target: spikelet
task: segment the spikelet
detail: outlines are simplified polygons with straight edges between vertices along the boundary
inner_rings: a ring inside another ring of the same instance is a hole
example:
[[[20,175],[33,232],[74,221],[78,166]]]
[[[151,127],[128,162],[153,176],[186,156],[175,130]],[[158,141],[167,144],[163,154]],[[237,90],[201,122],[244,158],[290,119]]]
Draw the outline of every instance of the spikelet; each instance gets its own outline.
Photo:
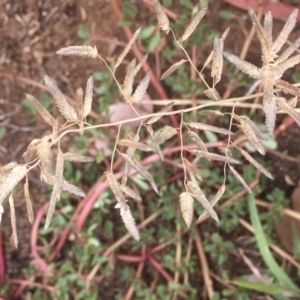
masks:
[[[77,121],[77,114],[74,109],[67,101],[61,91],[60,91],[55,83],[49,76],[45,75],[44,79],[47,86],[54,99],[54,101],[60,113],[69,121]]]
[[[148,56],[148,52],[147,54],[145,54],[141,60],[135,68],[134,71],[134,76],[138,73],[141,68],[147,60]]]
[[[264,135],[253,121],[246,116],[240,116],[238,120],[242,120],[249,125],[254,132],[258,139],[266,141],[268,140],[268,138],[264,136]]]
[[[193,215],[193,208],[194,200],[192,196],[188,193],[186,192],[182,192],[179,197],[180,207],[181,212],[184,220],[188,227],[190,227],[192,221]]]
[[[157,115],[155,116],[150,118],[145,124],[147,125],[151,125],[158,121],[162,116],[163,118],[163,115]],[[159,113],[168,112],[173,106],[175,102],[171,102],[169,103],[158,112]]]
[[[111,172],[106,172],[104,173],[106,176],[108,184],[110,187],[117,200],[121,207],[122,208],[126,210],[127,208],[125,197],[124,197],[120,187],[120,185]]]
[[[187,27],[184,33],[180,39],[180,43],[183,43],[194,31],[202,19],[205,15],[207,11],[207,7],[206,7],[202,9],[197,13],[192,21]]]
[[[223,54],[226,58],[229,61],[233,64],[239,69],[243,72],[247,74],[251,77],[257,79],[259,79],[261,76],[260,69],[254,65],[248,62],[241,59],[237,56],[233,54],[228,53],[224,51]]]
[[[27,168],[25,165],[21,166],[22,165],[18,165],[14,167],[13,167],[9,173],[5,177],[2,181],[0,187],[0,204],[1,206],[5,198],[11,193],[13,189],[23,178],[27,172]]]
[[[224,116],[224,115],[221,111],[217,110],[201,110],[203,111],[199,111],[198,114],[201,115],[216,116]]]
[[[84,118],[90,113],[92,105],[93,90],[93,86],[94,80],[93,76],[90,76],[87,82],[85,96],[83,107],[83,118]]]
[[[34,106],[45,121],[45,122],[51,126],[53,126],[55,122],[55,119],[44,107],[34,96],[29,94],[25,94],[26,97],[29,102]]]
[[[136,149],[147,152],[153,150],[152,147],[143,143],[134,141],[129,139],[121,139],[123,140],[119,140],[118,143],[119,145]]]
[[[63,154],[63,157],[65,161],[77,162],[81,162],[86,163],[93,162],[95,159],[92,157],[84,156],[79,154],[68,152],[67,152]]]
[[[134,73],[136,65],[136,59],[133,59],[130,63],[128,67],[128,68],[124,81],[123,88],[123,92],[125,97],[129,97],[131,94],[133,90],[134,76],[135,76]]]
[[[276,88],[280,89],[283,93],[288,94],[294,95],[295,96],[300,97],[300,89],[291,84],[286,81],[282,80],[278,80],[275,85],[276,87]]]
[[[271,49],[272,43],[272,36],[273,22],[272,13],[270,11],[265,15],[264,22],[264,29],[263,27],[266,37],[267,41],[267,45],[268,49]]]
[[[250,194],[252,194],[251,188],[248,185],[240,174],[239,174],[230,164],[229,167],[234,176],[237,178],[247,191]]]
[[[214,207],[215,205],[220,199],[223,195],[225,191],[225,186],[223,183],[222,186],[221,186],[216,194],[210,202],[211,207]],[[208,212],[207,211],[203,211],[200,215],[197,221],[201,219],[206,216]]]
[[[120,187],[123,193],[124,193],[131,198],[136,200],[138,201],[142,201],[142,199],[140,195],[132,189],[127,186],[123,185],[120,185]]]
[[[36,148],[38,156],[41,162],[40,161],[41,168],[43,172],[47,171],[48,172],[50,170],[51,166],[51,160],[52,156],[51,149],[51,144],[45,140],[42,140],[37,146]]]
[[[217,90],[214,88],[208,88],[210,89],[206,89],[203,93],[208,99],[215,101],[220,101],[221,99],[221,97]]]
[[[230,135],[234,133],[232,132],[227,129],[213,126],[202,123],[192,122],[189,123],[186,123],[188,126],[193,128],[202,130],[206,131],[210,131],[223,134],[226,135]]]
[[[295,121],[298,125],[299,127],[300,125],[300,115],[287,103],[285,99],[280,97],[281,98],[277,98],[277,101],[278,105],[281,109],[282,110],[291,116]]]
[[[255,133],[251,126],[247,125],[249,124],[242,120],[240,120],[240,124],[242,124],[239,126],[242,130],[249,141],[252,145],[260,154],[265,155],[265,149],[263,145],[258,138]]]
[[[277,37],[272,46],[272,51],[275,53],[277,53],[282,47],[285,43],[289,35],[295,26],[295,25],[297,21],[298,9],[295,9],[291,14],[287,20],[281,32],[280,33]]]
[[[297,40],[290,44],[290,45],[276,60],[276,64],[278,64],[285,61],[286,60],[299,48],[300,44],[300,36]]]
[[[138,229],[136,226],[135,221],[131,213],[129,206],[126,204],[125,203],[126,207],[125,210],[121,205],[120,210],[120,214],[124,223],[126,228],[133,238],[138,241],[140,240],[140,237]]]
[[[24,185],[24,194],[26,205],[28,217],[31,224],[32,224],[34,219],[34,215],[33,211],[32,204],[30,197],[29,188],[28,179],[26,176],[26,181]]]
[[[169,28],[169,20],[160,3],[158,0],[152,0],[153,4],[154,7],[157,15],[158,23],[158,24],[161,29],[162,30],[167,32],[168,34]]]
[[[146,73],[146,74],[136,89],[132,97],[132,100],[131,100],[133,103],[140,102],[143,98],[145,94],[149,84],[151,75],[150,71],[149,69]]]
[[[190,162],[185,158],[183,158],[183,162],[186,168],[190,175],[192,175],[200,181],[204,181],[203,180],[201,176],[198,172],[198,171],[192,163]]]
[[[190,150],[188,151],[195,155],[200,157],[205,158],[209,160],[214,160],[228,163],[235,164],[240,164],[240,162],[232,158],[225,156],[220,155],[213,153],[203,151],[199,150]]]
[[[246,160],[247,160],[257,169],[266,176],[271,179],[273,179],[271,173],[262,166],[250,155],[244,150],[242,148],[238,147],[235,147],[239,150]]]
[[[124,173],[123,177],[124,179],[127,178],[130,168],[130,166],[126,161],[124,168]],[[130,158],[134,158],[133,157],[135,151],[135,148],[133,148],[129,147],[126,152],[126,153]],[[137,133],[133,138],[132,140],[136,142],[140,141],[139,140],[139,134]]]
[[[299,55],[295,55],[291,57],[283,62],[279,63],[278,66],[282,73],[283,72],[287,70],[287,69],[291,68],[300,63],[300,55],[298,54]]]
[[[193,142],[197,145],[199,149],[203,151],[208,152],[207,148],[205,144],[202,140],[195,132],[189,131],[187,133]]]
[[[214,44],[213,57],[212,62],[212,66],[211,75],[214,80],[214,85],[215,85],[220,81],[222,73],[223,65],[223,52],[224,44],[223,39],[218,39],[220,38],[215,37]]]
[[[56,52],[58,55],[69,56],[73,56],[90,57],[94,59],[97,58],[98,54],[98,52],[96,46],[93,47],[89,46],[70,46],[62,48]]]
[[[137,29],[139,30],[136,30],[132,37],[120,55],[117,60],[115,65],[114,70],[116,70],[118,66],[122,63],[123,60],[130,50],[137,39],[139,34],[141,30],[141,28]]]
[[[187,186],[188,191],[196,200],[200,202],[203,207],[213,219],[217,222],[219,222],[218,216],[217,215],[201,190],[196,184],[190,181],[188,181]]]
[[[154,145],[159,145],[161,144],[172,137],[173,136],[177,134],[177,130],[174,128],[170,126],[164,126],[164,127],[157,137],[154,138]]]
[[[182,65],[189,60],[183,59],[179,61],[170,66],[170,68],[163,73],[160,78],[160,80],[162,80],[169,76],[171,74],[176,70]]]
[[[4,209],[2,205],[0,205],[0,223],[1,225],[2,218],[3,212],[4,214]]]
[[[12,235],[15,247],[17,248],[18,246],[18,238],[17,234],[16,219],[15,210],[14,201],[11,193],[9,197],[10,215],[12,231]]]

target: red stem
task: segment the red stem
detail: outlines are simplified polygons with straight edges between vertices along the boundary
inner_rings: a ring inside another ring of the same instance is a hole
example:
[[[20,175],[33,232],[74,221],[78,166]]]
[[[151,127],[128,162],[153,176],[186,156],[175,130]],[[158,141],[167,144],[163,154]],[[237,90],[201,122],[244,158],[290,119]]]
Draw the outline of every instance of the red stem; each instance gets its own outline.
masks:
[[[6,279],[5,281],[6,269],[6,264],[5,257],[4,246],[2,234],[1,229],[0,230],[0,287],[5,285]]]

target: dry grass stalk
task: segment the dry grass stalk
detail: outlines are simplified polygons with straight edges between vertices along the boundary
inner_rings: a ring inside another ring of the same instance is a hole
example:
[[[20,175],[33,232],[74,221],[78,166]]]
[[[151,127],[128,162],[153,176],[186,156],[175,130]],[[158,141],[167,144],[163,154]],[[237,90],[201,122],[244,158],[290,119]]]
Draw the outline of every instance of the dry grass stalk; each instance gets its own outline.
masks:
[[[196,169],[194,165],[185,158],[183,158],[183,162],[186,168],[190,175],[192,175],[200,181],[203,181],[203,179],[200,174],[199,174],[197,169]]]
[[[220,81],[222,73],[223,67],[223,54],[224,42],[222,38],[220,39],[216,37],[215,36],[213,53],[212,66],[211,75],[214,80],[214,85],[215,85]]]
[[[180,208],[183,218],[186,223],[189,228],[190,226],[192,221],[194,208],[193,207],[194,203],[194,199],[193,198],[189,193],[185,192],[184,192],[180,194],[179,199],[180,204]]]
[[[160,80],[163,80],[171,74],[176,70],[182,65],[189,60],[183,59],[179,61],[170,66],[168,70],[167,70],[161,75]]]
[[[267,138],[266,138],[259,128],[251,119],[246,116],[240,116],[239,115],[238,120],[242,119],[243,121],[249,125],[254,132],[258,139],[266,141],[269,139]]]
[[[200,156],[201,158],[205,158],[209,160],[213,160],[220,161],[233,164],[240,164],[240,162],[232,158],[225,156],[220,155],[213,153],[200,150],[190,150],[188,151],[197,156]]]
[[[159,1],[157,0],[152,0],[153,4],[154,7],[157,15],[158,23],[159,27],[164,31],[167,31],[168,34],[169,28],[169,20]]]
[[[223,134],[226,135],[230,135],[234,133],[232,132],[227,129],[213,126],[202,123],[192,122],[189,123],[186,123],[188,126],[193,128],[202,130],[206,131],[210,131]]]
[[[83,118],[85,118],[91,111],[92,106],[93,88],[94,79],[93,76],[90,76],[87,82],[85,95],[83,109]]]
[[[54,99],[54,101],[59,111],[62,115],[64,117],[69,121],[77,121],[77,114],[72,106],[68,103],[66,99],[55,83],[49,76],[45,75],[44,79],[47,86]]]
[[[194,31],[202,19],[205,15],[207,11],[207,7],[206,7],[202,9],[197,13],[192,21],[187,27],[184,33],[180,39],[180,43],[184,43],[182,42],[184,41],[189,38],[189,37]]]
[[[281,110],[285,112],[291,116],[295,121],[298,125],[299,127],[300,125],[300,115],[288,104],[284,98],[279,97],[278,99],[277,97],[277,103]]]
[[[177,134],[177,130],[175,128],[166,125],[162,130],[157,137],[154,138],[154,143],[155,145],[159,145],[161,144],[172,137],[173,136]]]
[[[143,143],[134,141],[129,139],[121,139],[123,140],[119,140],[118,143],[119,145],[135,149],[138,149],[142,151],[149,152],[147,151],[152,151],[153,149],[152,147]]]
[[[300,89],[287,82],[283,80],[278,80],[275,85],[279,90],[286,94],[290,94],[295,96],[300,97]],[[300,38],[299,39],[300,41]]]
[[[131,94],[133,90],[133,86],[134,80],[136,63],[136,59],[133,59],[130,63],[128,67],[128,69],[125,78],[123,86],[123,92],[125,96],[125,97],[129,97]]]
[[[207,148],[205,144],[202,140],[196,133],[192,131],[188,131],[187,133],[193,142],[197,145],[199,149],[203,151],[208,152]]]
[[[241,175],[235,170],[235,168],[230,165],[229,166],[229,167],[234,176],[237,178],[247,191],[248,193],[252,194],[251,188],[249,186],[245,181]]]
[[[131,100],[133,103],[140,102],[143,98],[144,97],[150,81],[150,78],[151,74],[149,69],[146,73],[146,74],[136,89],[133,95]]]
[[[194,183],[190,181],[188,181],[187,186],[188,192],[199,202],[200,202],[203,207],[212,218],[217,222],[220,222],[216,213],[213,209],[209,202],[204,195],[199,187]]]
[[[215,110],[201,110],[203,111],[199,111],[198,114],[201,115],[216,116],[224,116],[224,115],[221,111]]]
[[[140,195],[132,189],[127,186],[123,185],[120,185],[120,187],[123,193],[124,193],[131,198],[136,200],[138,201],[142,201],[142,199]]]
[[[69,56],[73,56],[90,57],[94,59],[97,58],[98,54],[98,52],[96,46],[93,47],[89,46],[70,46],[62,48],[56,52],[58,55]]]
[[[128,53],[137,39],[139,34],[141,30],[141,28],[137,29],[139,30],[136,30],[132,37],[120,55],[117,60],[115,65],[114,70],[116,70],[118,66],[122,63],[125,57]]]
[[[78,162],[79,162],[87,163],[92,162],[96,160],[92,157],[84,156],[79,154],[68,152],[67,152],[63,154],[63,157],[65,161]]]
[[[34,218],[34,214],[32,204],[30,197],[29,188],[28,179],[26,176],[26,181],[24,185],[24,194],[26,205],[27,210],[28,218],[31,224],[33,223]]]
[[[147,125],[151,125],[153,124],[163,117],[163,115],[158,115],[156,116],[155,116],[149,119],[145,124]],[[175,102],[171,102],[169,103],[159,111],[159,113],[168,112],[173,106]]]
[[[147,54],[145,54],[141,60],[135,68],[134,72],[134,76],[138,73],[141,68],[147,60],[148,56],[148,52]]]
[[[16,219],[15,210],[14,201],[11,193],[9,197],[10,215],[12,231],[12,235],[15,247],[17,248],[18,246],[18,239],[16,223]]]
[[[203,93],[208,99],[215,101],[220,101],[221,99],[221,97],[217,90],[214,88],[208,88],[210,89],[206,89]]]
[[[135,221],[131,213],[129,206],[126,203],[126,208],[120,207],[120,214],[125,225],[125,226],[134,239],[138,241],[140,240],[140,237],[139,232],[136,226]]]

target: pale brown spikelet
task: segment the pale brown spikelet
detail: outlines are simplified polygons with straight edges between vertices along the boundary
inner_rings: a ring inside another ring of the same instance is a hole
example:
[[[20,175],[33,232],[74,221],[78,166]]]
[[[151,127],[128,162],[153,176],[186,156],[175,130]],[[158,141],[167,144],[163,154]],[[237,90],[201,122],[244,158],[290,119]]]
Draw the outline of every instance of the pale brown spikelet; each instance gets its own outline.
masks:
[[[290,44],[290,45],[276,60],[276,64],[278,64],[285,61],[286,60],[299,48],[300,44],[300,36],[297,40]]]
[[[91,111],[92,106],[93,90],[93,86],[94,80],[93,76],[90,76],[87,82],[85,96],[83,107],[83,118],[85,118]]]
[[[132,97],[133,102],[140,102],[143,98],[145,94],[149,84],[151,75],[150,71],[149,69],[146,73],[146,74],[140,83],[137,87]]]
[[[51,167],[51,158],[52,160],[51,146],[50,142],[46,141],[47,140],[42,140],[37,146],[36,148],[38,156],[41,162],[40,163],[42,171],[49,171]]]
[[[279,69],[283,72],[290,68],[291,68],[300,63],[300,54],[297,54],[278,64]]]
[[[251,127],[255,134],[258,138],[258,139],[266,141],[268,140],[268,138],[264,136],[264,135],[259,128],[249,117],[245,116],[240,116],[239,119],[240,117],[239,121],[241,119],[245,122]]]
[[[216,37],[215,36],[214,44],[213,57],[212,61],[212,65],[211,76],[213,77],[214,81],[214,85],[218,83],[220,81],[222,73],[223,65],[223,52],[224,44],[223,40]]]
[[[158,115],[155,116],[150,118],[145,124],[147,125],[151,125],[158,121],[162,116],[163,118],[163,115],[160,115],[156,116]],[[168,112],[173,106],[175,103],[176,102],[171,102],[169,103],[161,109],[158,113]]]
[[[11,193],[13,189],[23,178],[26,175],[27,171],[27,167],[24,165],[17,165],[8,173],[2,181],[1,185],[0,186],[0,204],[1,206],[5,198]]]
[[[206,152],[208,151],[206,146],[204,142],[202,140],[196,133],[192,131],[188,131],[187,133],[192,140],[198,147],[201,150]]]
[[[190,227],[192,221],[194,208],[193,209],[194,200],[192,196],[188,193],[186,192],[182,192],[179,197],[180,209],[184,220],[188,227]]]
[[[240,162],[230,157],[224,156],[209,152],[206,152],[201,150],[197,150],[193,149],[188,151],[195,155],[210,160],[222,161],[223,162],[235,164],[240,164]]]
[[[94,59],[97,58],[98,54],[98,52],[96,46],[93,47],[89,46],[70,46],[62,48],[56,52],[58,55],[69,56],[73,56],[90,57]]]
[[[146,144],[139,142],[134,141],[129,139],[121,139],[123,140],[119,140],[118,143],[119,145],[132,148],[141,150],[142,151],[149,152],[147,151],[152,151],[153,149],[152,147]]]
[[[31,224],[33,223],[34,218],[34,214],[32,204],[30,197],[29,188],[28,179],[26,176],[26,181],[24,185],[24,195],[27,211],[28,217]]]
[[[140,235],[134,219],[131,213],[131,211],[128,205],[126,203],[126,209],[124,209],[121,205],[120,210],[120,214],[124,223],[126,228],[133,238],[138,241],[140,240]]]
[[[237,56],[233,54],[228,53],[224,51],[223,54],[226,58],[229,61],[233,64],[239,69],[243,72],[247,74],[251,77],[257,79],[259,79],[261,76],[260,69],[254,65],[246,61],[241,59]]]
[[[7,175],[13,168],[17,166],[17,163],[15,162],[11,162],[7,164],[2,166],[0,169],[0,179],[1,177],[2,176],[7,176]]]
[[[213,126],[202,123],[192,122],[189,123],[186,123],[188,126],[193,128],[202,130],[206,131],[210,131],[223,134],[226,135],[230,135],[234,133],[232,132],[227,129]]]
[[[201,115],[216,116],[224,116],[224,115],[221,111],[217,110],[201,110],[203,111],[199,111],[198,114]]]
[[[84,156],[79,154],[68,152],[67,152],[63,154],[63,157],[65,161],[77,162],[81,162],[86,163],[93,162],[95,159],[92,157]]]
[[[285,43],[289,35],[295,26],[295,25],[297,21],[298,9],[295,9],[291,14],[287,20],[283,28],[277,37],[272,46],[272,51],[275,53],[277,53],[282,47]]]
[[[28,144],[27,151],[23,153],[22,157],[23,157],[26,163],[29,163],[36,158],[38,154],[37,152],[38,146],[41,142],[43,140],[38,139],[34,139],[34,141],[33,139],[29,145]]]
[[[271,173],[262,166],[250,155],[244,150],[242,148],[238,147],[235,147],[239,150],[246,160],[247,160],[257,169],[266,176],[271,179],[273,179]]]
[[[55,83],[49,76],[45,75],[44,79],[47,86],[49,90],[53,97],[55,103],[60,113],[69,121],[77,121],[77,114],[72,106],[68,103],[66,99]]]
[[[297,96],[291,98],[287,100],[286,99],[286,103],[291,107],[294,108],[296,108],[298,101],[299,100]]]
[[[2,205],[0,205],[0,223],[1,225],[2,218],[3,212],[4,214],[4,209]]]
[[[255,133],[251,126],[248,125],[245,121],[241,120],[240,121],[241,125],[238,127],[240,127],[247,138],[252,145],[260,154],[265,155],[265,149],[263,145],[258,138]]]
[[[262,60],[267,63],[273,58],[271,56],[270,58],[271,49],[269,48],[268,39],[266,35],[266,33],[260,23],[254,11],[250,8],[248,11],[254,26],[255,26],[256,32],[261,45],[262,55]]]
[[[195,15],[195,16],[193,20],[191,22],[187,27],[185,31],[179,41],[181,43],[187,39],[194,31],[202,19],[205,15],[207,11],[207,7],[206,7],[202,9]]]
[[[56,145],[58,141],[57,137],[58,138],[59,121],[59,118],[55,119],[55,121],[52,127],[52,131],[51,140],[52,144],[55,145]]]
[[[120,185],[120,187],[123,193],[124,193],[129,197],[138,201],[142,201],[142,199],[140,195],[132,189],[127,186],[123,185]]]
[[[134,70],[134,76],[138,73],[141,68],[147,60],[148,56],[148,53],[146,53],[138,64],[138,66],[137,64]]]
[[[286,94],[290,94],[295,96],[300,97],[300,89],[286,81],[282,80],[278,80],[275,85],[279,90]]]
[[[10,215],[12,231],[12,235],[15,247],[17,248],[18,246],[18,239],[16,223],[16,219],[15,210],[14,201],[11,193],[9,197]]]
[[[130,63],[128,67],[128,68],[124,81],[123,88],[123,92],[125,97],[129,97],[132,93],[133,89],[134,78],[135,74],[134,72],[136,65],[136,59],[134,58]]]
[[[281,109],[283,111],[290,115],[295,121],[298,125],[299,127],[300,125],[300,117],[299,113],[298,113],[287,103],[285,99],[280,97],[281,98],[277,98],[277,101],[278,105]]]
[[[130,158],[127,154],[121,153],[120,152],[120,156],[133,168],[143,177],[147,180],[148,180],[155,192],[158,193],[158,190],[153,178],[151,175],[141,163],[137,160],[133,158]]]
[[[153,4],[154,7],[157,15],[158,23],[159,27],[164,31],[167,31],[168,34],[169,28],[169,20],[159,1],[157,0],[152,0]]]
[[[169,76],[171,74],[176,70],[182,65],[189,60],[184,59],[181,59],[181,60],[177,62],[172,65],[161,75],[160,80],[162,80]]]
[[[118,66],[122,63],[123,60],[130,50],[137,39],[139,34],[141,30],[141,28],[140,28],[136,30],[132,37],[129,41],[128,43],[118,58],[115,65],[114,69],[116,70]]]
[[[221,184],[223,185],[221,186],[216,194],[210,202],[210,204],[213,208],[217,202],[218,202],[223,195],[225,191],[225,184]],[[203,218],[203,217],[207,215],[207,211],[203,211],[200,215],[198,219],[199,220]]]
[[[134,153],[136,149],[134,148],[129,147],[126,152],[127,155],[131,158],[133,158]],[[124,175],[123,175],[125,179],[127,177],[130,169],[130,165],[126,162],[124,168]],[[129,133],[128,136],[128,137],[133,140],[133,141],[138,142],[140,138],[138,132],[132,139]]]
[[[162,130],[157,137],[154,138],[154,143],[155,145],[159,145],[161,144],[172,137],[173,136],[177,134],[177,130],[174,128],[170,126],[166,125],[167,126],[164,126]]]
[[[107,172],[104,173],[106,176],[108,184],[116,198],[119,204],[125,209],[127,208],[125,197],[124,197],[120,187],[120,185],[113,175],[113,173],[107,171]]]
[[[76,91],[76,110],[78,118],[80,130],[80,135],[83,135],[83,130],[84,126],[83,121],[82,123],[84,117],[83,116],[84,112],[83,103],[83,90],[80,86]]]
[[[210,89],[206,89],[203,93],[208,99],[215,101],[220,101],[221,99],[221,97],[217,90],[214,88],[208,88]]]
[[[190,162],[185,158],[183,158],[183,162],[186,168],[190,175],[192,175],[200,181],[204,181],[203,180],[201,176],[198,172],[198,171],[192,163]]]
[[[34,106],[45,121],[45,122],[51,126],[53,126],[55,122],[55,119],[44,107],[34,96],[29,94],[25,94],[27,100]]]
[[[272,39],[273,21],[272,14],[270,11],[265,15],[264,22],[264,29],[267,41],[268,48],[271,49],[272,43]]]
[[[247,191],[248,193],[252,194],[251,188],[249,186],[245,181],[241,175],[235,170],[235,168],[230,165],[229,166],[229,167],[234,176],[237,178]]]
[[[222,153],[226,155],[226,156],[233,157],[232,152],[231,150],[226,147],[218,147],[218,150]]]
[[[219,222],[218,216],[205,196],[201,190],[196,184],[191,181],[188,181],[187,186],[188,191],[196,200],[200,202],[203,207],[213,219],[217,222]]]
[[[50,200],[45,223],[44,227],[46,230],[49,226],[54,213],[56,202],[58,201],[57,197],[60,193],[59,192],[59,187],[56,185],[54,185]]]

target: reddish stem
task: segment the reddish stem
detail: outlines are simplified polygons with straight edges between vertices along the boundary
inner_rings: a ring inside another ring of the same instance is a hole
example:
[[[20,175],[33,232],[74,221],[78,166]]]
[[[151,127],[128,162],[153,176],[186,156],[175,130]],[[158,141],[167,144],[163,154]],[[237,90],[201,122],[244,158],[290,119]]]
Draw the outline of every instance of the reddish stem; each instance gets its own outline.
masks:
[[[116,258],[122,261],[127,262],[142,262],[146,260],[146,257],[140,256],[124,255],[117,255]]]
[[[6,269],[6,264],[5,257],[4,246],[2,234],[1,229],[0,230],[0,287],[5,285],[6,279],[5,281]]]
[[[161,264],[150,255],[149,257],[148,255],[148,258],[151,263],[156,270],[169,282],[172,282],[173,280],[173,279],[169,273],[163,268]]]

